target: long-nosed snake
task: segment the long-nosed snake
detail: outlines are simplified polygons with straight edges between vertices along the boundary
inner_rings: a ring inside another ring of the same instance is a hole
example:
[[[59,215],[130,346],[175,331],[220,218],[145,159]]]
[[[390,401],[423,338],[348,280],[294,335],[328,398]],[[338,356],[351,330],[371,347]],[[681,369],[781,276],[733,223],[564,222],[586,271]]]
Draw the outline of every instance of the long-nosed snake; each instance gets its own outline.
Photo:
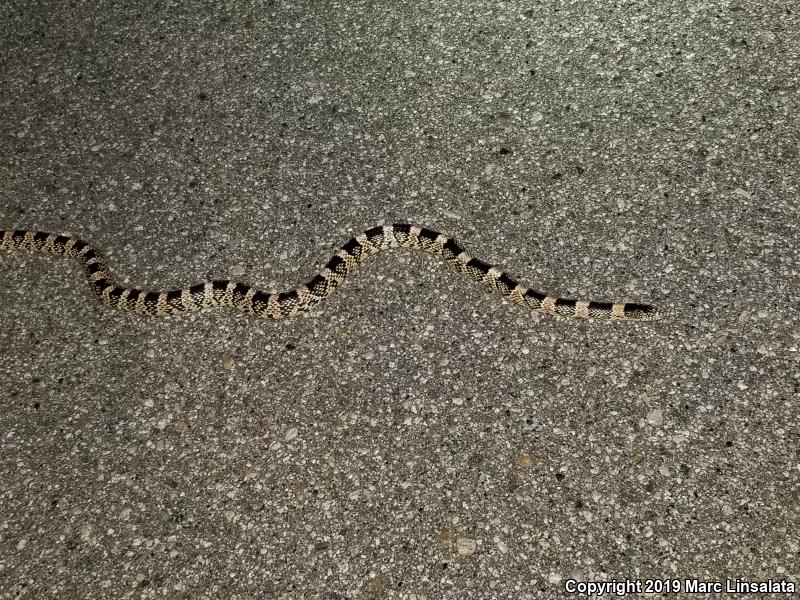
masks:
[[[621,320],[658,320],[666,316],[664,311],[652,305],[620,302],[612,303],[558,298],[529,289],[500,269],[473,257],[452,238],[433,230],[408,224],[395,224],[374,227],[352,238],[338,250],[321,271],[303,286],[284,292],[267,292],[243,283],[229,280],[210,281],[167,291],[154,291],[123,287],[113,281],[104,260],[88,243],[78,238],[30,230],[0,231],[0,247],[7,249],[24,249],[69,256],[81,263],[94,293],[106,305],[119,310],[155,315],[162,315],[198,311],[209,307],[228,306],[259,316],[273,319],[289,317],[311,308],[327,298],[365,257],[387,248],[406,247],[437,255],[460,270],[466,276],[481,283],[510,300],[546,314]]]

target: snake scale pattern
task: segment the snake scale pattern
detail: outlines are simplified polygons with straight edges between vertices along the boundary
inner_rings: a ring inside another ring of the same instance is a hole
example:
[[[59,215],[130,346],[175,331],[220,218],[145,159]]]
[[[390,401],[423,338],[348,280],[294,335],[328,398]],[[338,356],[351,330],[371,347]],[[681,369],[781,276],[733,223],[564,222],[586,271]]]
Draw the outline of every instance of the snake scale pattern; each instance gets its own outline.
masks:
[[[657,320],[666,316],[664,311],[652,305],[619,302],[615,303],[567,299],[550,296],[527,288],[500,269],[473,257],[452,238],[429,229],[408,224],[394,224],[374,227],[352,238],[338,250],[321,271],[304,285],[290,291],[275,293],[263,291],[244,283],[228,280],[218,280],[167,291],[152,291],[120,286],[111,277],[104,261],[93,247],[79,238],[30,230],[0,230],[0,248],[15,250],[30,250],[72,257],[82,265],[92,290],[102,303],[115,309],[151,315],[163,315],[198,311],[213,307],[231,307],[262,317],[275,319],[293,316],[320,303],[342,284],[350,272],[366,257],[388,248],[401,247],[417,249],[440,257],[468,277],[485,285],[493,291],[517,303],[546,314],[590,318],[621,320]]]

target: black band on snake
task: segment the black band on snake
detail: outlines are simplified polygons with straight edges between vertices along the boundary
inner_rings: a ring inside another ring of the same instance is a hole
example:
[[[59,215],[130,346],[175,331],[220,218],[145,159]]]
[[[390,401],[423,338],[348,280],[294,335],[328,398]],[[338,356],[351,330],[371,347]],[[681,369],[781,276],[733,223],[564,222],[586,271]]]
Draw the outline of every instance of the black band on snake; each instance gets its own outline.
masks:
[[[304,285],[286,292],[266,292],[241,282],[222,280],[199,283],[189,287],[165,291],[154,291],[122,287],[113,280],[102,258],[88,243],[78,238],[30,230],[0,231],[0,248],[32,250],[75,258],[83,267],[92,290],[102,303],[115,309],[153,315],[164,315],[198,311],[213,307],[231,307],[262,317],[275,319],[294,316],[319,304],[343,283],[349,273],[366,257],[388,248],[401,247],[412,248],[439,256],[469,278],[482,283],[495,292],[517,303],[546,314],[576,317],[621,320],[660,320],[667,314],[663,310],[647,304],[601,302],[560,298],[546,295],[525,287],[500,269],[471,256],[454,239],[433,230],[408,224],[394,224],[374,227],[352,238],[338,250],[321,271]]]

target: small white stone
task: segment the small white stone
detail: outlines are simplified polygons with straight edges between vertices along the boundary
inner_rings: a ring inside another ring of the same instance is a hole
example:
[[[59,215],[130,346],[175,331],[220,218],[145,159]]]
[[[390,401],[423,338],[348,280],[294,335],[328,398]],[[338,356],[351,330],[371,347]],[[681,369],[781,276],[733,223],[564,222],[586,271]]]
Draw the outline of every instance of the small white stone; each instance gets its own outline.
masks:
[[[652,409],[648,414],[646,418],[648,422],[652,425],[658,426],[662,425],[664,421],[663,418],[663,411],[660,409]]]
[[[287,442],[292,440],[296,438],[298,434],[298,432],[297,428],[290,428],[286,433],[285,435],[285,439]]]
[[[463,555],[470,555],[474,553],[477,549],[477,545],[476,541],[468,538],[458,538],[456,545],[458,554]]]

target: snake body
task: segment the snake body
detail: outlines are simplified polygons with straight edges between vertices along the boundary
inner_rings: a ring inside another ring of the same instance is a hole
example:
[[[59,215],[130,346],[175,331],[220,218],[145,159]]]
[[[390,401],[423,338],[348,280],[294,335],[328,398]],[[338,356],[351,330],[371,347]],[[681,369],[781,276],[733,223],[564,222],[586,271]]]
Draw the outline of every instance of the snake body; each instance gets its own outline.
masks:
[[[622,320],[658,320],[665,316],[664,311],[652,305],[620,302],[615,303],[568,299],[550,296],[527,288],[500,269],[473,257],[452,238],[433,230],[408,224],[395,224],[374,227],[352,238],[335,253],[319,273],[304,285],[286,292],[267,292],[237,281],[221,280],[199,283],[188,287],[166,291],[153,291],[121,286],[113,280],[103,259],[90,244],[79,238],[31,230],[0,230],[0,248],[15,250],[30,250],[71,257],[81,263],[93,292],[103,304],[119,310],[151,315],[162,315],[193,312],[213,307],[231,307],[262,317],[275,319],[289,317],[310,309],[324,300],[343,283],[349,273],[366,257],[388,248],[401,247],[417,249],[440,257],[468,277],[485,285],[495,292],[517,303],[546,314],[590,318]]]

